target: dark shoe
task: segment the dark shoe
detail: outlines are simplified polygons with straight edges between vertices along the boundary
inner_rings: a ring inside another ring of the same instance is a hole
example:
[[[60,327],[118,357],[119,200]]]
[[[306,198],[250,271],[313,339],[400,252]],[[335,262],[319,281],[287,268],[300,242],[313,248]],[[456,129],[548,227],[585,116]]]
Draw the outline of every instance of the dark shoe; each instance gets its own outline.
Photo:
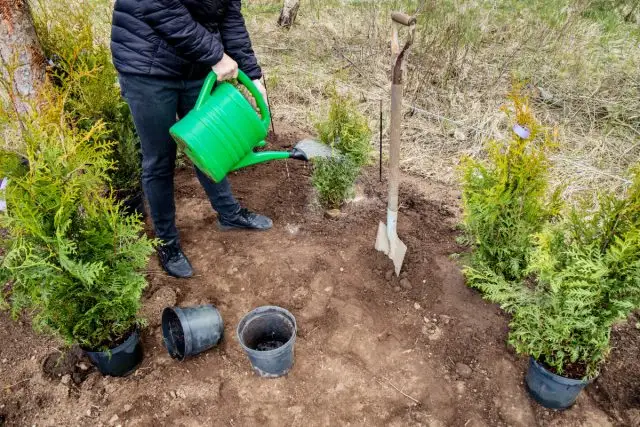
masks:
[[[236,229],[246,229],[262,231],[272,229],[273,223],[271,219],[262,215],[254,213],[245,208],[241,208],[236,214],[230,217],[220,217],[218,221],[218,226],[220,230],[225,231]]]
[[[193,270],[189,261],[182,251],[182,250],[178,242],[173,241],[158,247],[158,253],[161,265],[168,274],[174,277],[181,278],[189,278],[193,276]]]

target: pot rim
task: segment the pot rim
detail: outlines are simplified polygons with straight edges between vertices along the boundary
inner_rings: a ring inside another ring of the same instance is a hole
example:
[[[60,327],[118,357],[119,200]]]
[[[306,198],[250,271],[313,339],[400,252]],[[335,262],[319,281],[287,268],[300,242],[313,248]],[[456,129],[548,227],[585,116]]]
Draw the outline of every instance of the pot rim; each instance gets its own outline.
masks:
[[[268,305],[255,308],[242,317],[236,330],[237,338],[242,348],[247,352],[253,354],[258,354],[264,356],[269,356],[274,355],[283,351],[282,349],[295,342],[297,335],[297,323],[295,318],[292,313],[281,307]],[[280,347],[272,350],[262,351],[258,351],[247,346],[245,344],[242,338],[241,331],[249,324],[251,320],[269,312],[277,313],[285,316],[293,323],[293,332],[289,340]]]
[[[85,348],[81,347],[86,353],[99,354],[104,354],[113,353],[117,352],[127,346],[130,345],[132,340],[137,341],[140,337],[140,327],[136,326],[129,334],[129,335],[125,341],[119,345],[106,351],[90,351]]]
[[[532,356],[530,356],[530,364],[540,371],[542,375],[557,383],[569,386],[586,385],[591,383],[598,377],[585,380],[585,379],[578,380],[556,374],[552,372],[547,369]]]
[[[180,327],[182,328],[184,343],[184,351],[181,355],[176,352],[176,359],[180,361],[184,361],[191,352],[192,343],[191,342],[191,329],[189,323],[186,318],[181,308],[176,306],[177,307],[166,307],[163,311],[163,315],[162,317],[164,321],[164,313],[167,312],[172,312],[178,319],[180,323]],[[164,322],[163,323],[163,333],[164,331]],[[190,337],[187,340],[187,334]]]

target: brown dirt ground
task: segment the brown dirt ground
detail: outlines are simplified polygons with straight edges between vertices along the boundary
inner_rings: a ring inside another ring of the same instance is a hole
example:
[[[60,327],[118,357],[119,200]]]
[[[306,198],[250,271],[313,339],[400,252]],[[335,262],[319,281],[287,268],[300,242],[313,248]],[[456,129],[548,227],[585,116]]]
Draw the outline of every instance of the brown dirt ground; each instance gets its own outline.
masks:
[[[135,374],[125,379],[103,378],[78,355],[63,370],[51,372],[51,355],[56,353],[57,341],[34,335],[27,321],[12,322],[5,313],[0,315],[0,414],[6,425],[238,426],[249,425],[533,426],[594,426],[638,424],[640,381],[637,356],[640,345],[640,333],[632,325],[615,331],[616,348],[601,378],[565,413],[542,410],[528,396],[522,384],[527,362],[505,346],[508,318],[466,286],[451,254],[461,250],[455,243],[458,195],[441,184],[407,178],[402,187],[399,234],[410,249],[405,264],[405,288],[397,278],[386,279],[391,262],[373,248],[377,225],[385,217],[385,185],[377,182],[374,171],[360,182],[358,195],[345,209],[341,219],[326,219],[313,202],[307,165],[288,161],[269,163],[235,173],[231,178],[237,196],[246,206],[273,217],[276,227],[267,233],[218,232],[214,215],[191,169],[181,169],[176,176],[179,225],[184,247],[198,273],[194,279],[183,281],[166,277],[153,259],[143,308],[151,323],[143,335],[145,361]],[[280,305],[295,313],[299,326],[295,367],[287,377],[270,381],[254,376],[235,336],[235,327],[243,314],[262,304]],[[162,307],[174,304],[185,306],[201,303],[215,303],[225,319],[225,340],[215,349],[182,363],[170,359],[163,347],[159,320]],[[271,139],[272,145],[286,147],[303,135],[292,132]]]

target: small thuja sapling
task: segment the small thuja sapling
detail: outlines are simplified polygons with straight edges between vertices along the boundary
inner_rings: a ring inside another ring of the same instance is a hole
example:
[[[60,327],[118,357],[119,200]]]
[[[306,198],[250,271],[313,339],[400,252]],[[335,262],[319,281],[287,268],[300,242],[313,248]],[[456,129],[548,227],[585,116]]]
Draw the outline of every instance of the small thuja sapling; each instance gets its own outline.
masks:
[[[371,141],[372,134],[366,117],[359,112],[353,99],[348,96],[339,94],[333,87],[330,91],[330,105],[327,120],[317,121],[315,127],[321,141],[349,157],[358,168],[370,163],[372,154]]]
[[[316,127],[320,140],[335,150],[335,155],[330,158],[319,158],[314,160],[314,169],[312,179],[312,183],[318,194],[320,203],[325,207],[331,209],[340,208],[347,199],[352,195],[355,182],[359,175],[362,167],[368,165],[371,159],[371,132],[366,117],[359,113],[355,104],[351,98],[339,94],[334,87],[330,93],[330,105],[327,119],[316,122]]]
[[[339,209],[342,205],[353,193],[354,183],[360,173],[360,169],[348,157],[333,157],[329,158],[321,158],[315,159],[313,163],[314,171],[312,177],[312,184],[317,191],[320,203],[325,207],[329,209]]]

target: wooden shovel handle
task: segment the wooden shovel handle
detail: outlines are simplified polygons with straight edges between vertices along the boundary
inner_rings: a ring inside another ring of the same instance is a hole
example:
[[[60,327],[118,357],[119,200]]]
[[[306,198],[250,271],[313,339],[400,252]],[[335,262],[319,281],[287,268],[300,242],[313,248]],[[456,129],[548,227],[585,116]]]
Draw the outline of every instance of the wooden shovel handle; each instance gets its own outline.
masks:
[[[401,133],[402,117],[403,88],[402,84],[394,84],[392,86],[391,122],[390,124],[391,130],[390,134],[389,161],[389,192],[388,209],[397,213],[399,205],[400,163]]]
[[[409,26],[414,25],[416,22],[416,18],[400,12],[392,12],[391,16],[393,21],[397,23],[402,25]]]

